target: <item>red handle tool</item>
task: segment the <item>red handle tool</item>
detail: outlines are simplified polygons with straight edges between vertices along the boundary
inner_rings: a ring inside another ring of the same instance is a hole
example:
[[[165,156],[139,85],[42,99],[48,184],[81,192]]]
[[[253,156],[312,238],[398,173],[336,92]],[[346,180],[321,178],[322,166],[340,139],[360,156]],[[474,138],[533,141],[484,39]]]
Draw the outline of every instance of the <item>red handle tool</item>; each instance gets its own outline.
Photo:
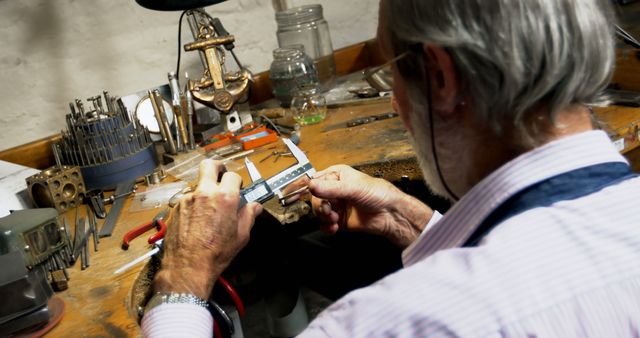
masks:
[[[164,209],[149,222],[137,227],[130,231],[125,234],[123,238],[122,249],[126,251],[129,247],[131,241],[136,238],[148,231],[154,228],[158,228],[158,232],[148,238],[148,243],[153,244],[157,241],[163,238],[166,232],[167,226],[164,219],[168,213],[169,209]]]

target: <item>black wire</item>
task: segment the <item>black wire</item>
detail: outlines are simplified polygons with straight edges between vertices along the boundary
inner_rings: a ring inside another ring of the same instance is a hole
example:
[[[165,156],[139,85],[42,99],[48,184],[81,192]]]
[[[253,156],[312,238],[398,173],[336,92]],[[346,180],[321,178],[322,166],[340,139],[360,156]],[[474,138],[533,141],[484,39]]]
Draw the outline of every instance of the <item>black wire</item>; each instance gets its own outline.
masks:
[[[186,10],[181,13],[181,14],[179,18],[178,37],[178,52],[176,68],[176,78],[179,83],[180,75],[180,68],[181,52],[182,48],[181,43],[181,31],[183,18],[186,13],[190,10]]]
[[[431,82],[430,75],[429,71],[425,67],[427,83],[428,101],[428,109],[430,128],[430,133],[432,153],[434,157],[434,161],[439,178],[448,194],[456,201],[460,199],[450,188],[446,182],[442,173],[439,162],[436,149],[435,142],[434,126],[433,117],[432,101]]]

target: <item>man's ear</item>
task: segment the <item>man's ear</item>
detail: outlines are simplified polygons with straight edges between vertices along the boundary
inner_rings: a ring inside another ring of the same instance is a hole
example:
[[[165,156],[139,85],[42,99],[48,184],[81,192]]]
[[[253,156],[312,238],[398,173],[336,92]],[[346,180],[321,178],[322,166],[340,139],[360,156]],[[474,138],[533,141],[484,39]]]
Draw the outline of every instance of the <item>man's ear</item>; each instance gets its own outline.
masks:
[[[437,114],[446,115],[452,114],[459,103],[460,85],[457,72],[450,54],[443,47],[425,44],[423,46],[425,61],[426,73],[430,80],[431,86],[431,95],[433,111]]]

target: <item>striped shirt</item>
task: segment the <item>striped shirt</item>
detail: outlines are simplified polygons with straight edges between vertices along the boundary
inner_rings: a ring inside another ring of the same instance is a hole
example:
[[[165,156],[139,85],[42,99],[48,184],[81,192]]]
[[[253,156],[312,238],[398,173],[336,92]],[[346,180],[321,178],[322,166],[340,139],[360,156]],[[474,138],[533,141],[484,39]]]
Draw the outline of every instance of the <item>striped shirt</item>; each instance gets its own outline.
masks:
[[[350,293],[325,310],[303,333],[302,337],[601,337],[638,337],[640,333],[640,218],[636,214],[640,209],[640,178],[633,178],[580,198],[526,211],[502,222],[477,247],[459,248],[489,213],[515,193],[532,184],[571,170],[608,162],[626,162],[602,131],[593,131],[561,139],[522,155],[506,164],[480,182],[403,253],[404,268],[368,287]]]
[[[630,179],[583,197],[529,210],[504,221],[497,227],[476,247],[459,248],[489,213],[515,193],[532,184],[571,170],[605,162],[626,162],[602,131],[592,131],[558,140],[522,155],[506,164],[480,182],[443,216],[434,217],[421,236],[403,252],[404,268],[365,288],[353,291],[322,312],[309,326],[301,337],[616,337],[640,337],[640,223],[634,213],[640,209],[640,178]],[[143,330],[146,336],[145,321],[172,311],[167,305],[158,306],[143,321]],[[198,326],[198,318],[180,315],[185,321],[173,322],[176,329],[184,325]]]

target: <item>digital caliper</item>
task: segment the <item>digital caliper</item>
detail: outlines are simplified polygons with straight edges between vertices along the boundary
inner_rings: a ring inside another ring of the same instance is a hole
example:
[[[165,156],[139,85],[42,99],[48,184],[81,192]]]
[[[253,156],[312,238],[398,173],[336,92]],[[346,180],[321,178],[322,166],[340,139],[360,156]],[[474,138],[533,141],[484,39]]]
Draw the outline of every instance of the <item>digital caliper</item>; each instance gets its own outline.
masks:
[[[256,202],[263,203],[275,195],[279,197],[281,201],[283,197],[282,190],[284,188],[304,175],[311,177],[315,172],[315,170],[302,150],[300,150],[289,138],[282,138],[283,141],[298,163],[282,171],[268,179],[264,180],[252,161],[245,157],[245,164],[252,182],[252,184],[240,191],[240,201],[239,208],[250,202]]]

